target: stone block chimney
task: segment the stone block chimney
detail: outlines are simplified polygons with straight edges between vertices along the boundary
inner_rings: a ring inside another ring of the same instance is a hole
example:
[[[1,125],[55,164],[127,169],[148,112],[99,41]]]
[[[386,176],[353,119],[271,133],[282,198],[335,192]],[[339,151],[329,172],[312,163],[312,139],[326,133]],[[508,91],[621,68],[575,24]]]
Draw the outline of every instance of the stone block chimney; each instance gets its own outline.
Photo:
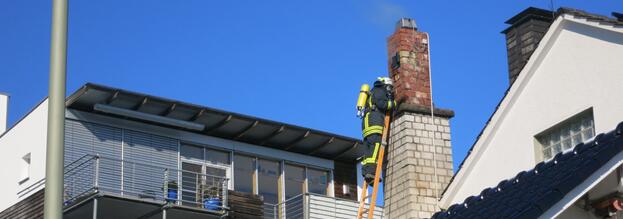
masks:
[[[551,11],[532,7],[530,7],[509,19],[504,23],[512,25],[502,32],[506,37],[507,56],[509,75],[509,84],[513,84],[516,79],[543,37],[548,30],[555,17],[555,13]]]
[[[390,76],[394,81],[395,85],[396,99],[402,101],[391,124],[390,135],[390,142],[387,149],[387,160],[385,170],[385,210],[386,218],[398,219],[403,218],[429,218],[439,210],[438,201],[443,191],[453,175],[451,142],[449,121],[455,113],[451,110],[435,108],[431,113],[430,61],[429,50],[430,42],[427,33],[418,31],[415,20],[403,17],[397,24],[395,31],[388,39],[388,60]]]

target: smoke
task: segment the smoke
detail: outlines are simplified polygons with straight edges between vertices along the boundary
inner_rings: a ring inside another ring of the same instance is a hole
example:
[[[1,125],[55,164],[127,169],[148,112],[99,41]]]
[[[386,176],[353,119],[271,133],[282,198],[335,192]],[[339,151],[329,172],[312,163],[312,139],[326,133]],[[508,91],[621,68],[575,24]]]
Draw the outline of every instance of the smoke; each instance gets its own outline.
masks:
[[[384,28],[393,28],[394,23],[403,17],[407,17],[407,10],[401,5],[396,3],[389,0],[370,0],[365,2],[364,15],[368,21],[377,26]]]

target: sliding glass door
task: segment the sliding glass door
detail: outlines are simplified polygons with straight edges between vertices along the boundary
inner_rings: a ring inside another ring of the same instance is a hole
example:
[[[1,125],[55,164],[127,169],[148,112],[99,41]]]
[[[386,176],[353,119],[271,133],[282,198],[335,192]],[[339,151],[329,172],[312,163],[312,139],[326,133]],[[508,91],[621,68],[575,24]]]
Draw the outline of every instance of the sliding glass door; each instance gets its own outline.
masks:
[[[276,161],[262,159],[258,159],[258,194],[264,197],[264,203],[275,204],[280,203],[278,190],[280,172],[279,163],[280,162]]]
[[[285,175],[285,200],[289,199],[305,192],[305,167],[288,164],[286,164],[284,173]]]
[[[234,156],[234,190],[241,192],[252,193],[254,194],[258,191],[255,189],[256,179],[255,181],[256,171],[256,161],[254,157],[247,156],[236,154]]]

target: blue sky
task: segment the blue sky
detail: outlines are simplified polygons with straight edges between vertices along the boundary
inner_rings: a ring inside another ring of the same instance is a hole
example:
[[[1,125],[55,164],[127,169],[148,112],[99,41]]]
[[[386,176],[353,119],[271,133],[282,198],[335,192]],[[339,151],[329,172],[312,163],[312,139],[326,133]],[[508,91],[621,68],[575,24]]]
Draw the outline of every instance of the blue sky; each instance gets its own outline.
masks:
[[[505,41],[501,31],[508,26],[503,22],[528,6],[550,8],[550,0],[497,1],[493,0],[457,1],[381,0],[303,1],[108,0],[70,1],[68,57],[68,94],[87,82],[92,82],[213,107],[327,131],[353,137],[360,137],[360,122],[354,111],[359,86],[387,73],[386,39],[393,31],[395,22],[401,17],[415,18],[420,29],[430,33],[434,100],[437,107],[453,109],[457,115],[451,122],[455,170],[508,86]],[[11,94],[9,126],[16,122],[47,94],[51,1],[16,0],[0,0],[0,91]],[[582,0],[555,0],[555,7],[566,6],[606,15],[613,11],[623,11],[623,2],[619,0],[588,1]]]

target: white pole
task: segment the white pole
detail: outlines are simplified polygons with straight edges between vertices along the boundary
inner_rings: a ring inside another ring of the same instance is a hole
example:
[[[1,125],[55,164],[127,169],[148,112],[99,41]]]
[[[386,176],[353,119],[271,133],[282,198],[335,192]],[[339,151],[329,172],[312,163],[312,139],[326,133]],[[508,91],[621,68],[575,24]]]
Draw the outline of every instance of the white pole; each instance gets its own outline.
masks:
[[[430,41],[430,37],[428,33],[426,33],[427,39],[427,48],[429,63],[428,67],[429,77],[430,99],[430,109],[431,123],[434,129],[436,127],[434,123],[434,118],[435,120],[434,113],[433,94],[432,79],[431,66]],[[433,149],[434,174],[434,178],[433,181],[436,187],[438,185],[439,179],[438,181],[437,166],[437,161],[436,157],[437,157],[435,141],[435,130],[433,130],[433,136],[430,136],[432,142],[431,142]],[[439,188],[434,188],[435,190],[435,196],[437,200],[439,200],[439,196],[438,192]]]

